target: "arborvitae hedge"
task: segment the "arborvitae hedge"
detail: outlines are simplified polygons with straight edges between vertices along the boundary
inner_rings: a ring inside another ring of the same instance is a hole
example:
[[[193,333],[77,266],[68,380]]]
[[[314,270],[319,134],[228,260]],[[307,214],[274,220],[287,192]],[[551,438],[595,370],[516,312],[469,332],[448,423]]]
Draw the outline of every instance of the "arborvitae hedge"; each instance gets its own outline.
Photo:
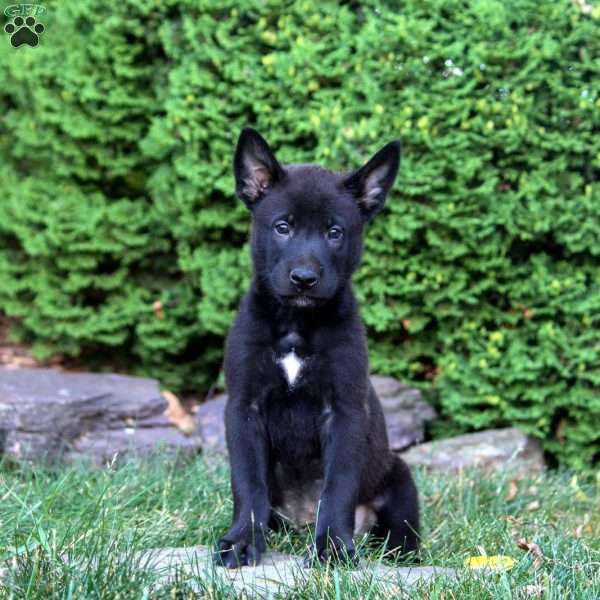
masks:
[[[204,388],[218,375],[224,336],[248,277],[247,212],[234,197],[230,155],[240,127],[252,123],[269,139],[283,161],[319,161],[336,168],[359,164],[386,141],[401,136],[404,148],[400,177],[386,210],[371,227],[357,285],[370,335],[373,370],[424,383],[434,392],[450,429],[468,429],[516,424],[544,440],[545,447],[560,460],[579,467],[597,462],[600,439],[600,91],[600,8],[587,15],[571,0],[433,0],[337,2],[330,0],[269,1],[136,0],[106,1],[51,2],[39,48],[5,46],[0,56],[0,183],[0,310],[16,320],[15,332],[33,343],[39,354],[82,355],[103,364],[128,364],[174,388]]]

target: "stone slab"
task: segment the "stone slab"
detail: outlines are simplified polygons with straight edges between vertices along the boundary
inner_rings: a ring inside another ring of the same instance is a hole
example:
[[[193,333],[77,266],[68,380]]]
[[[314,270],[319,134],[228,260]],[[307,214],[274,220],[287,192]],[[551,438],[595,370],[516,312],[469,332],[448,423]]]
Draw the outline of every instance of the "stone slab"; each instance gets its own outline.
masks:
[[[228,569],[214,565],[212,559],[213,550],[205,545],[186,548],[164,548],[148,551],[138,556],[138,564],[158,574],[160,581],[166,584],[176,573],[205,581],[210,580],[231,586],[233,597],[256,598],[272,598],[277,594],[283,594],[302,585],[311,574],[312,569],[303,567],[303,557],[275,552],[266,552],[258,566],[247,566],[236,569]],[[435,577],[453,578],[457,575],[454,569],[426,566],[396,567],[362,561],[357,568],[349,572],[350,576],[358,580],[376,578],[378,592],[398,593],[403,588],[413,586],[418,583],[428,581]]]
[[[167,405],[156,380],[115,374],[73,373],[50,369],[10,369],[0,367],[0,453],[17,460],[73,461],[83,456],[97,463],[113,460],[115,455],[134,450],[143,455],[162,447],[168,451],[198,451],[200,447],[199,436],[186,437],[174,427],[164,415]]]
[[[542,449],[537,441],[515,428],[503,428],[486,430],[422,444],[413,447],[399,455],[410,465],[447,472],[457,471],[461,469],[478,468],[490,470],[509,469],[520,471],[536,471],[544,468],[544,459]]]

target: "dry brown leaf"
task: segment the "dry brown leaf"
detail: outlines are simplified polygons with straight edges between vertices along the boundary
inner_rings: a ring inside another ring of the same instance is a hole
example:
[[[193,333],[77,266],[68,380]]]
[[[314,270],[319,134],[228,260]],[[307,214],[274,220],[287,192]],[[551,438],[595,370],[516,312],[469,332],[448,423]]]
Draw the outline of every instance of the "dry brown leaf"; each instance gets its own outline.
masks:
[[[169,391],[163,391],[162,395],[167,400],[168,406],[164,413],[177,428],[187,435],[192,434],[196,429],[196,424],[194,418],[185,409],[176,395]]]
[[[33,368],[39,366],[35,360],[28,357],[10,356],[4,356],[4,355],[0,357],[0,364],[8,369]]]
[[[508,488],[506,496],[506,500],[509,501],[513,500],[517,495],[518,493],[518,486],[517,481],[513,479],[508,482]]]
[[[11,369],[28,368],[40,366],[38,362],[31,355],[30,350],[25,347],[18,344],[5,341],[3,331],[0,326],[0,365]]]
[[[152,307],[156,317],[160,319],[164,319],[164,314],[163,305],[161,301],[157,300],[153,302]]]
[[[538,500],[534,500],[526,505],[525,510],[530,511],[534,511],[539,509],[540,507],[540,503]]]
[[[534,569],[538,569],[541,565],[543,561],[544,556],[538,544],[534,542],[528,542],[525,538],[521,538],[516,542],[519,548],[528,552],[534,557],[533,564]]]

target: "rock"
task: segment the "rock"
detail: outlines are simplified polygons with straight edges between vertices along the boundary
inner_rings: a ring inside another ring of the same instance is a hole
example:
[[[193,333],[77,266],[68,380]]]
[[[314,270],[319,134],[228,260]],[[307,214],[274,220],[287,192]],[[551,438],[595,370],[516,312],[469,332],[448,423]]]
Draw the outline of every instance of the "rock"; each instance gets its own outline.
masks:
[[[272,598],[298,588],[310,576],[312,569],[303,568],[303,557],[273,552],[266,553],[258,566],[228,570],[222,567],[214,567],[212,561],[212,549],[206,546],[197,546],[188,548],[164,548],[141,553],[135,562],[147,570],[157,574],[161,583],[166,584],[177,574],[179,578],[190,576],[190,582],[197,591],[207,592],[207,582],[214,581],[222,589],[223,585],[231,586],[230,597],[257,598]],[[375,577],[378,595],[400,594],[403,587],[410,586],[430,580],[435,577],[455,578],[456,570],[445,568],[416,566],[412,567],[390,567],[379,564],[362,561],[358,568],[349,572],[350,577],[358,581],[365,578],[369,582]]]
[[[492,470],[497,470],[506,468],[521,471],[539,470],[544,468],[543,452],[537,441],[514,428],[505,428],[472,433],[418,445],[400,454],[409,465],[425,467],[432,470],[451,471],[474,467]]]
[[[198,429],[203,448],[205,451],[227,455],[225,435],[224,414],[227,398],[227,394],[221,394],[205,402],[200,405],[196,414]]]
[[[135,427],[127,427],[116,429],[87,432],[75,439],[66,458],[70,462],[86,458],[97,464],[105,463],[111,460],[116,456],[121,457],[132,451],[139,457],[148,457],[157,452],[165,452],[169,453],[182,452],[192,454],[200,451],[201,443],[198,436],[185,436],[165,418],[164,423],[160,424],[163,419],[157,418],[152,418],[136,422]]]
[[[410,388],[393,377],[376,375],[371,375],[371,382],[379,398],[391,398],[400,394]],[[414,390],[418,395],[420,398],[420,392]]]
[[[423,400],[420,390],[408,386],[393,378],[374,375],[370,379],[382,404],[391,448],[395,451],[400,451],[416,443],[423,441],[425,434],[425,427],[426,423],[436,418],[437,414],[433,408]]]
[[[374,375],[370,379],[382,403],[391,447],[396,451],[406,448],[424,439],[425,424],[436,417],[436,412],[429,404],[422,399],[422,395],[419,390],[405,385],[393,378]],[[227,394],[221,394],[201,404],[197,413],[198,427],[204,449],[221,454],[226,454],[224,420],[224,412],[227,399]]]
[[[163,414],[167,406],[156,380],[110,374],[68,373],[47,369],[12,369],[0,368],[0,452],[15,459],[61,461],[71,461],[85,457],[96,463],[103,463],[129,450],[145,455],[159,448],[168,451],[198,452],[200,446],[199,436],[186,437],[171,425]]]

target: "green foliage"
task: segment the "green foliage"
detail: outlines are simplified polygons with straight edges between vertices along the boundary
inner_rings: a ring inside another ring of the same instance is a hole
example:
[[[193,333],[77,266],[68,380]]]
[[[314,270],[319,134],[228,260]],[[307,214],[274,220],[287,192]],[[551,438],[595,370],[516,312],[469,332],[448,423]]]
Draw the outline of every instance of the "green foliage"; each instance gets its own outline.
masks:
[[[231,154],[239,129],[250,122],[266,135],[283,161],[318,161],[337,169],[359,164],[387,140],[401,136],[405,152],[398,183],[387,208],[369,230],[363,266],[356,280],[370,337],[373,369],[423,384],[434,392],[449,428],[466,430],[513,423],[539,437],[557,459],[580,466],[597,462],[600,430],[600,199],[598,176],[600,169],[600,10],[585,15],[571,0],[470,0],[440,0],[392,2],[234,1],[127,0],[117,3],[86,1],[49,4],[41,46],[6,50],[0,57],[0,136],[2,196],[0,200],[0,308],[16,320],[17,332],[43,355],[60,353],[100,358],[106,365],[129,364],[175,388],[202,388],[215,378],[221,362],[223,339],[250,273],[247,245],[248,214],[232,193]]]

